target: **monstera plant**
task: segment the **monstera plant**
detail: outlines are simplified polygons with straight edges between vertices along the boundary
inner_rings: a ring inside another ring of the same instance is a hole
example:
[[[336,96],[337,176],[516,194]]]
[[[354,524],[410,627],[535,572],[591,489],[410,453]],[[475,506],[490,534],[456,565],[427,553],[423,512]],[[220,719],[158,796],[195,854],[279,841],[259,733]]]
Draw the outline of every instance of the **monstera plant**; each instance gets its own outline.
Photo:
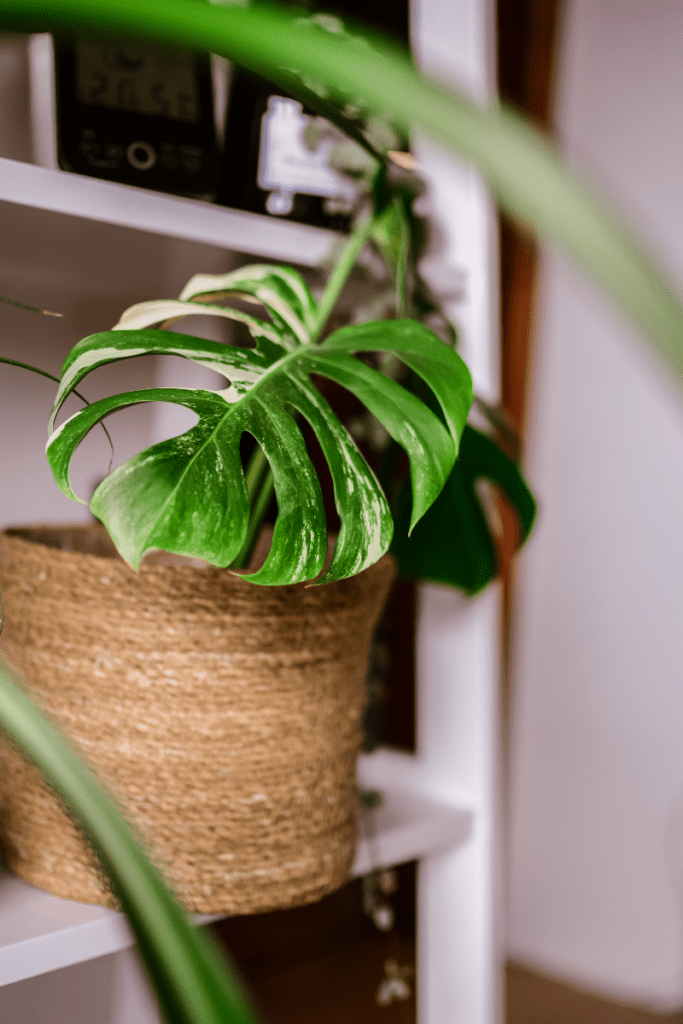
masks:
[[[73,498],[67,470],[73,452],[86,433],[109,412],[141,402],[160,401],[182,404],[199,416],[197,424],[187,433],[149,448],[106,477],[93,496],[90,508],[101,519],[124,558],[136,569],[145,553],[154,548],[205,559],[216,566],[231,566],[245,549],[252,505],[240,455],[241,435],[252,434],[272,471],[278,510],[270,552],[263,566],[246,577],[255,583],[272,585],[314,580],[321,584],[356,574],[379,559],[392,539],[392,518],[383,490],[340,421],[311,381],[311,374],[324,375],[354,393],[409,455],[412,473],[412,526],[440,493],[453,467],[472,398],[471,374],[459,356],[423,325],[411,320],[387,320],[342,328],[315,345],[322,326],[319,308],[301,277],[292,270],[264,265],[246,267],[222,277],[194,276],[178,300],[144,302],[126,311],[114,330],[86,338],[73,349],[65,364],[51,422],[66,398],[90,371],[106,363],[152,353],[179,355],[222,374],[230,383],[220,391],[163,388],[130,392],[98,401],[75,414],[51,435],[47,451],[58,484]],[[232,318],[246,324],[255,347],[243,348],[155,329],[161,322],[199,313]],[[321,577],[327,548],[327,530],[320,485],[295,418],[298,413],[312,426],[328,464],[341,525],[332,562]],[[395,355],[430,386],[440,405],[442,420],[409,391],[353,355],[381,351]],[[270,315],[268,322],[214,302],[225,295],[255,299]]]
[[[413,238],[420,231],[400,178],[392,185],[386,172],[386,156],[373,153],[374,170],[356,228],[333,266],[318,303],[295,269],[270,265],[248,266],[221,276],[195,275],[177,299],[144,301],[124,312],[114,328],[78,342],[67,358],[51,417],[47,455],[60,488],[74,500],[68,469],[75,450],[90,429],[113,412],[141,402],[167,402],[184,406],[199,417],[193,429],[140,453],[104,479],[89,502],[92,512],[103,522],[122,556],[135,568],[152,548],[200,558],[220,567],[245,565],[274,488],[277,508],[272,544],[265,564],[245,578],[256,584],[279,585],[315,580],[318,585],[357,574],[379,559],[392,546],[403,576],[449,583],[473,594],[487,585],[497,572],[494,542],[474,484],[484,476],[504,490],[518,515],[521,541],[530,533],[536,505],[516,464],[489,438],[466,423],[472,400],[471,374],[451,344],[455,334],[419,274]],[[90,372],[106,364],[150,354],[180,356],[222,375],[226,386],[216,391],[180,388],[156,388],[116,395],[87,406],[54,430],[59,409]],[[390,318],[366,320],[327,334],[329,316],[364,244],[374,244],[391,280],[381,304]],[[327,378],[346,389],[379,425],[386,441],[378,469],[381,484],[310,375]],[[228,345],[166,330],[182,318],[200,313],[239,322],[250,334],[251,347]],[[298,423],[305,422],[317,438],[331,476],[339,531],[331,563],[321,575],[328,544],[326,515],[319,480]],[[257,442],[245,477],[240,450],[244,434]],[[416,317],[433,318],[436,312],[447,343]],[[244,302],[260,309],[267,319],[243,311]],[[400,451],[406,454],[410,472],[401,473]],[[380,371],[390,358],[394,376]],[[465,457],[455,462],[462,437]]]
[[[201,524],[203,550],[218,560],[240,560],[251,527],[245,525],[245,486],[255,507],[265,502],[269,491],[267,466],[256,450],[244,484],[236,472],[234,434],[246,422],[273,467],[280,521],[278,538],[265,575],[314,579],[320,568],[320,502],[302,451],[280,443],[291,436],[298,415],[314,425],[333,474],[343,528],[331,573],[355,572],[388,539],[384,510],[371,476],[351,455],[348,444],[310,383],[310,373],[342,377],[412,455],[425,440],[419,433],[429,423],[426,468],[413,473],[409,526],[448,479],[468,405],[468,380],[458,356],[419,324],[356,328],[334,333],[317,345],[319,316],[296,280],[269,267],[274,288],[269,329],[252,323],[253,350],[216,350],[212,345],[175,334],[165,345],[217,369],[231,382],[224,392],[198,394],[193,407],[199,422],[177,445],[184,447],[185,471],[200,487],[207,482],[207,460],[230,481],[239,512],[228,528],[230,543],[219,552],[210,521]],[[403,52],[380,40],[360,43],[267,5],[246,6],[167,0],[0,0],[0,27],[16,31],[74,30],[139,36],[216,52],[269,78],[333,120],[350,104],[390,119],[406,132],[415,126],[479,167],[503,206],[531,227],[563,244],[642,327],[677,374],[683,377],[683,315],[679,302],[641,250],[532,129],[504,109],[483,110],[421,76]],[[0,724],[38,766],[84,827],[133,927],[141,954],[167,1020],[192,1024],[254,1020],[225,967],[202,935],[193,931],[89,771],[41,716],[6,671],[0,669]],[[162,445],[131,460],[98,489],[94,502],[116,537],[125,504],[125,479],[138,490],[139,511],[130,531],[121,530],[119,542],[132,564],[163,536],[171,550],[184,550],[183,488],[164,461],[172,449]],[[116,331],[81,342],[68,363],[56,406],[94,364],[154,350],[149,328],[179,314],[168,306],[137,311]],[[411,418],[396,413],[397,394],[353,354],[397,350],[410,371],[429,385],[438,406],[430,411],[399,396]],[[50,457],[61,484],[68,490],[68,462],[80,439],[95,422],[115,408],[153,397],[134,393],[97,402],[60,427],[51,438]],[[239,292],[236,279],[193,284],[179,301],[187,304],[223,291]],[[496,456],[479,446],[460,476],[461,490],[470,498],[474,468],[483,459],[496,474]],[[284,477],[288,459],[306,497],[305,509],[292,508]],[[287,522],[301,522],[308,530],[294,560],[286,553]],[[369,516],[358,533],[354,510]],[[251,295],[265,284],[251,277]],[[352,125],[352,136],[362,142],[362,131]]]

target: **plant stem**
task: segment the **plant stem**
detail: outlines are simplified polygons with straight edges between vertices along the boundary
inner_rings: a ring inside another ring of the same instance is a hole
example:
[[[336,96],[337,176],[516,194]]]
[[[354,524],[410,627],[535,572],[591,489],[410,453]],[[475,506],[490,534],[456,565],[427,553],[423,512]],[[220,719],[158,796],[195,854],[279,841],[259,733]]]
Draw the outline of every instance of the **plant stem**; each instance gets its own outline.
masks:
[[[53,375],[30,364],[25,363],[5,357],[0,357],[0,362],[28,370],[60,384],[60,379]],[[114,451],[113,441],[104,423],[100,421],[100,424],[105,433],[110,445],[113,459]],[[86,406],[91,404],[84,396],[74,389],[74,393]],[[34,307],[23,307],[31,309]],[[5,302],[11,300],[1,300]],[[56,316],[62,314],[52,314]],[[11,303],[17,305],[17,303]]]
[[[318,305],[318,312],[311,336],[313,344],[319,342],[331,313],[358,258],[360,252],[367,241],[373,228],[375,218],[374,211],[362,220],[348,240],[329,277]],[[257,445],[249,461],[246,476],[251,506],[250,520],[244,544],[233,564],[242,567],[248,564],[261,529],[274,489],[273,475],[261,448]]]
[[[50,311],[29,305],[4,297],[0,297],[0,302],[6,303],[21,309],[56,317],[63,317],[62,313]]]
[[[10,365],[25,369],[45,377],[59,384],[60,380],[59,378],[30,364],[25,363],[5,357],[0,357],[0,362]],[[80,396],[82,400],[88,404],[86,400]],[[1,300],[5,302],[9,300]]]
[[[252,507],[246,537],[243,545],[232,564],[241,568],[247,566],[262,526],[268,504],[273,491],[273,478],[266,458],[260,446],[257,444],[249,460],[246,475],[247,486]]]
[[[361,222],[350,237],[330,275],[318,305],[318,313],[312,333],[312,341],[317,344],[351,271],[356,263],[361,250],[367,241],[374,225],[375,217],[373,212]]]

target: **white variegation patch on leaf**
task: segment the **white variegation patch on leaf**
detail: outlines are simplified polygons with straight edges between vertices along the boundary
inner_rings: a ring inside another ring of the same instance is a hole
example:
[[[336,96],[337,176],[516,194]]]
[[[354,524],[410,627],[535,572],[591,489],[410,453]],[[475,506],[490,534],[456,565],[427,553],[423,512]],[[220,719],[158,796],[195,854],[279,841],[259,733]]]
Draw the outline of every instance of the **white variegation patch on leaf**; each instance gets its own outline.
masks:
[[[391,543],[393,524],[383,491],[343,425],[311,381],[311,373],[326,376],[353,392],[409,455],[413,498],[411,528],[438,496],[452,468],[472,397],[471,376],[461,359],[433,333],[415,321],[383,321],[342,329],[315,347],[310,343],[318,309],[304,282],[294,271],[259,265],[224,275],[194,277],[179,299],[142,303],[125,312],[115,329],[79,341],[67,358],[51,418],[48,457],[59,487],[74,499],[68,471],[75,449],[94,425],[114,411],[143,402],[174,402],[195,412],[199,422],[182,436],[157,444],[133,457],[107,477],[96,490],[90,507],[106,526],[123,557],[136,569],[147,551],[157,549],[202,558],[218,566],[230,566],[243,548],[249,525],[249,496],[240,456],[240,440],[245,431],[257,439],[273,474],[278,510],[271,549],[263,567],[246,578],[261,584],[284,584],[313,580],[327,582],[356,574],[379,559]],[[222,374],[230,386],[220,391],[174,388],[147,389],[111,396],[84,408],[55,429],[55,419],[66,398],[95,367],[144,354],[179,355]],[[239,318],[251,332],[256,347],[247,349],[153,328],[197,312]],[[327,530],[320,486],[297,422],[298,415],[312,426],[330,470],[341,527],[331,564],[320,578],[327,546]],[[425,380],[440,403],[444,421],[403,387],[355,357],[354,352],[391,352]],[[272,318],[266,322],[217,304],[218,297],[254,297]]]
[[[260,338],[266,339],[275,344],[282,345],[282,332],[265,322],[246,313],[226,306],[211,305],[204,303],[175,299],[171,300],[153,300],[136,304],[126,310],[111,330],[130,330],[162,326],[167,328],[186,316],[194,314],[206,316],[211,315],[243,323],[256,341]]]
[[[189,300],[201,297],[214,298],[231,294],[253,299],[262,304],[277,325],[291,331],[300,344],[310,343],[317,315],[317,306],[305,282],[297,272],[289,268],[267,265],[251,265],[223,275],[195,275],[188,283],[180,295],[180,300]]]

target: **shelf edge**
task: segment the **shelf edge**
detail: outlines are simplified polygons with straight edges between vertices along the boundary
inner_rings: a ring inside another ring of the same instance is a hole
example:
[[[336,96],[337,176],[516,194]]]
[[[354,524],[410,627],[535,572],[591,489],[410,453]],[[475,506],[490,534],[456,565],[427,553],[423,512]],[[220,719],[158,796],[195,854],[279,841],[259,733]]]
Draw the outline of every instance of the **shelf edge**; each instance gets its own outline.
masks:
[[[262,215],[231,209],[206,202],[168,195],[0,157],[0,200],[33,208],[217,246],[225,249],[316,268],[329,254],[339,235],[329,230],[282,220],[275,221]]]
[[[415,795],[384,790],[381,804],[377,808],[361,810],[358,848],[351,873],[352,877],[450,849],[466,841],[472,831],[473,815],[469,810],[445,806]],[[93,915],[90,919],[19,940],[0,948],[0,987],[128,948],[135,943],[123,914],[88,904],[81,912]],[[2,887],[11,901],[38,900],[45,904],[45,917],[49,919],[62,902],[69,905],[70,912],[77,914],[81,905],[58,899],[12,876],[5,875]],[[194,915],[194,921],[202,925],[226,915]]]

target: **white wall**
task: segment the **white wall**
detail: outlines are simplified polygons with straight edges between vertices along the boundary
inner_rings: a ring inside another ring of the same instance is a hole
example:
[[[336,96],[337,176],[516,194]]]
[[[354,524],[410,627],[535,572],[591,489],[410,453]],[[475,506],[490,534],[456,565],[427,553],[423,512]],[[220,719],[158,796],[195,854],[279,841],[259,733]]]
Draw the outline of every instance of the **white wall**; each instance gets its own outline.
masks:
[[[659,1007],[683,1005],[683,398],[615,309],[556,254],[544,254],[529,429],[528,473],[541,502],[537,531],[520,563],[520,602],[515,641],[511,784],[510,955],[517,960],[610,995]],[[683,117],[683,4],[678,0],[574,0],[568,4],[561,45],[556,125],[565,150],[576,164],[592,173],[662,258],[683,295]]]

